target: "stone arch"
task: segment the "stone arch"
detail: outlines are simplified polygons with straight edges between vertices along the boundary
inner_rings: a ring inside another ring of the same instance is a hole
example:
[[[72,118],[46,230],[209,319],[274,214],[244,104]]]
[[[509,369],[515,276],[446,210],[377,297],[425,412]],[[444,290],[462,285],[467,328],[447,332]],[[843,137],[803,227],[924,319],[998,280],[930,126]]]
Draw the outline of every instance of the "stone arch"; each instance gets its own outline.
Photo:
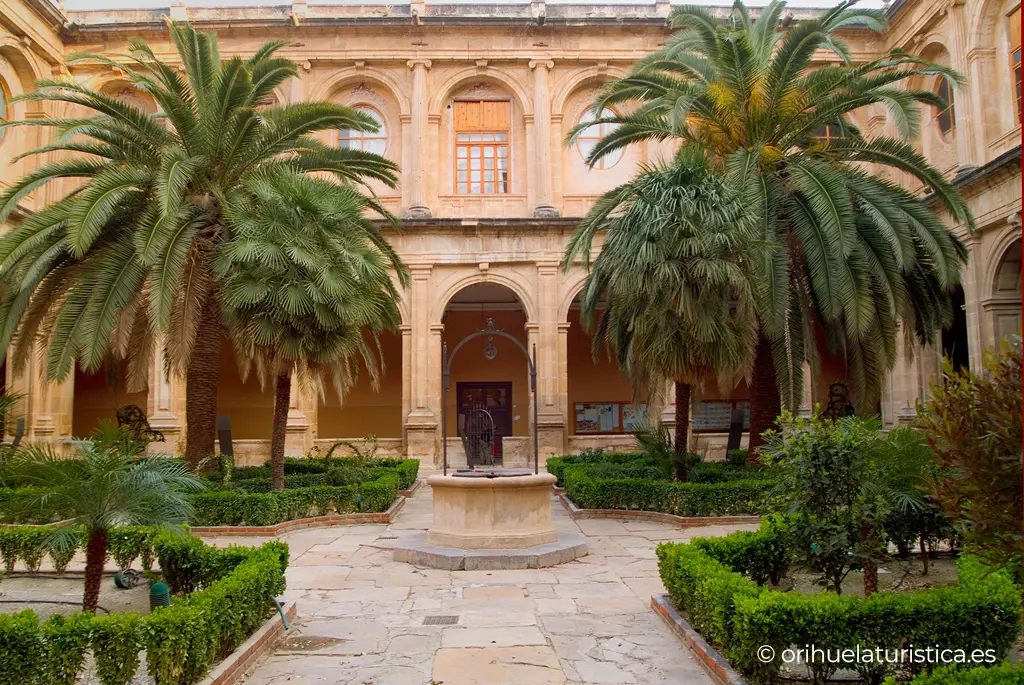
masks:
[[[973,87],[990,88],[997,92],[1012,92],[1013,78],[1010,67],[1010,50],[1007,15],[1019,5],[1019,0],[976,0],[972,9],[968,10],[969,22],[967,41],[967,51],[972,63],[971,77],[981,81]],[[976,114],[983,144],[987,145],[1018,126],[1013,98],[1011,97],[995,106],[985,106]]]
[[[484,272],[453,279],[451,283],[444,289],[435,301],[435,307],[430,320],[432,324],[440,324],[449,303],[456,294],[472,285],[486,283],[503,286],[514,294],[521,304],[526,315],[528,323],[538,321],[538,314],[536,302],[530,293],[531,285],[517,278],[497,273]]]
[[[941,171],[947,171],[957,164],[956,147],[957,126],[962,119],[963,110],[971,105],[961,89],[956,88],[954,83],[950,80],[953,104],[952,130],[947,134],[941,132],[937,116],[938,111],[929,105],[921,105],[921,116],[920,131],[914,146],[931,161],[933,165]],[[945,42],[945,37],[937,33],[931,33],[922,41],[923,47],[917,52],[923,58],[947,66],[951,66],[951,53]],[[943,76],[915,76],[909,83],[911,88],[932,91],[937,89]]]
[[[572,274],[563,289],[563,295],[558,310],[558,323],[568,323],[569,311],[576,298],[583,290],[589,273],[584,269],[580,269]]]
[[[312,90],[309,96],[311,100],[324,100],[329,99],[347,86],[354,83],[369,83],[380,87],[393,100],[398,103],[400,115],[405,116],[411,114],[411,103],[407,94],[408,89],[401,88],[395,79],[388,73],[375,69],[367,67],[360,69],[356,67],[350,67],[331,74],[316,85]]]
[[[445,105],[460,88],[475,81],[489,83],[509,92],[524,115],[532,115],[533,107],[533,102],[523,84],[510,72],[502,68],[489,66],[482,69],[478,67],[470,67],[459,71],[451,75],[435,89],[434,94],[429,100],[428,111],[429,115],[441,115]]]
[[[1020,298],[1022,285],[1021,278],[1022,246],[1022,239],[1019,230],[1007,231],[1005,236],[994,246],[993,253],[999,257],[993,261],[994,266],[987,279],[989,290],[989,296],[993,298],[1014,295]]]
[[[625,77],[629,73],[624,69],[613,67],[602,68],[594,66],[572,72],[557,83],[552,94],[552,115],[562,115],[565,104],[574,93],[582,88],[594,85],[601,85],[607,81]]]

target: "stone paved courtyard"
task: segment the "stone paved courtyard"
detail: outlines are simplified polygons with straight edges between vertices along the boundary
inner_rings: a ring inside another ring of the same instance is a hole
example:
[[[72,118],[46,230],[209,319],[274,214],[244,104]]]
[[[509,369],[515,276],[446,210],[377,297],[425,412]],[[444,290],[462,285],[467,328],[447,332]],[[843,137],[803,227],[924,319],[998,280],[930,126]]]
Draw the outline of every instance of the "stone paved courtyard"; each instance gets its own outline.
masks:
[[[431,517],[431,492],[424,484],[391,525],[360,525],[308,530],[282,536],[292,548],[286,599],[297,601],[299,617],[278,650],[264,659],[245,682],[249,685],[328,683],[360,685],[425,685],[576,684],[709,685],[713,682],[649,607],[650,594],[665,592],[658,577],[654,549],[660,541],[719,535],[752,526],[715,526],[684,530],[663,523],[604,520],[572,521],[554,497],[552,503],[557,528],[583,532],[591,553],[578,561],[547,569],[494,571],[445,571],[418,568],[392,560],[391,546],[400,535],[429,528]],[[425,625],[426,618],[434,616],[458,617],[453,625]],[[219,544],[256,544],[260,540],[218,539]]]

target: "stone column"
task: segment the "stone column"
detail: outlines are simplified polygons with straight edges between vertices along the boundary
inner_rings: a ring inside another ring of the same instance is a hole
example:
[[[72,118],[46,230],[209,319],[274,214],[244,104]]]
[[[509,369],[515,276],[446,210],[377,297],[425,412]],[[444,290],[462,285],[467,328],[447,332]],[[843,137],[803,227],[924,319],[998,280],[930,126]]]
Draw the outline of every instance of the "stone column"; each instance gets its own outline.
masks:
[[[409,135],[406,139],[410,147],[409,157],[410,167],[404,176],[410,180],[409,207],[404,215],[404,219],[421,219],[430,218],[431,214],[426,204],[425,191],[426,177],[425,166],[428,162],[428,155],[426,154],[428,109],[427,94],[427,72],[431,65],[430,60],[415,59],[408,61],[407,65],[412,71],[412,92],[411,115],[409,123]]]
[[[164,434],[165,442],[157,445],[150,451],[179,454],[178,444],[184,445],[185,428],[184,423],[184,413],[178,411],[175,400],[179,390],[178,386],[184,386],[184,380],[172,374],[165,374],[165,359],[163,341],[158,339],[155,343],[155,348],[150,368],[147,398],[147,418],[152,428]]]
[[[954,69],[967,78],[966,83],[955,88],[954,104],[955,116],[955,142],[959,168],[978,166],[981,157],[975,141],[974,120],[980,121],[981,107],[982,81],[976,81],[971,73],[971,65],[968,58],[968,47],[969,19],[964,0],[953,0],[948,8],[948,14],[951,62]]]
[[[557,261],[538,263],[538,321],[527,324],[528,331],[531,331],[528,352],[533,355],[532,343],[536,341],[537,347],[538,427],[541,461],[547,457],[564,453],[566,448],[566,432],[567,410],[559,401],[561,394],[567,398],[567,387],[564,393],[559,392],[559,382],[566,383],[561,361],[567,353],[567,324],[562,328],[558,319],[558,280],[559,270]]]
[[[285,452],[286,456],[298,457],[306,454],[313,446],[316,435],[316,423],[319,395],[317,389],[313,383],[301,382],[297,375],[293,373],[291,383],[291,390],[289,408],[286,423],[286,433]]]
[[[433,408],[434,404],[440,407],[435,398],[430,397],[431,386],[430,377],[432,366],[437,368],[440,376],[440,348],[438,348],[433,366],[430,361],[433,345],[431,340],[432,328],[430,324],[430,289],[431,265],[415,265],[410,268],[412,280],[410,295],[410,324],[408,336],[403,330],[403,344],[408,346],[410,389],[410,409],[405,419],[405,433],[408,455],[433,460],[437,455],[438,417]],[[403,348],[403,361],[407,355]],[[440,331],[436,336],[440,340]]]
[[[981,268],[980,259],[973,258],[963,267],[962,284],[963,288],[968,341],[969,368],[976,372],[981,370],[983,361],[982,300],[984,295],[981,280]],[[975,235],[964,238],[964,243],[972,256],[980,255],[981,241],[979,236]]]
[[[553,66],[552,60],[534,60],[529,62],[529,66],[533,72],[534,91],[533,118],[534,123],[536,195],[537,205],[533,213],[533,217],[544,218],[555,217],[559,215],[552,203],[553,191],[551,161],[551,100],[549,90],[549,73]]]

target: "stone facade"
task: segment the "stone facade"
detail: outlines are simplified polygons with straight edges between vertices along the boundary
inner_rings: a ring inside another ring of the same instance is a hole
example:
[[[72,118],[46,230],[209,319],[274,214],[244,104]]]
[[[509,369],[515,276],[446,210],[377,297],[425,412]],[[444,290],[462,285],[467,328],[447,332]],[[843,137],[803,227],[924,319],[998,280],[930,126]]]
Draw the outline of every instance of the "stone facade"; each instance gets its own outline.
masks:
[[[383,341],[386,374],[377,390],[362,381],[341,401],[331,392],[296,391],[288,422],[288,452],[296,454],[372,433],[380,438],[381,451],[441,460],[442,352],[491,320],[537,358],[537,413],[533,414],[526,360],[513,340],[483,335],[460,348],[446,398],[450,457],[455,464],[466,458],[458,434],[460,406],[494,401],[507,465],[525,465],[532,455],[531,427],[536,420],[542,457],[589,446],[627,446],[633,388],[605,358],[594,361],[574,303],[585,277],[584,267],[558,268],[567,237],[598,195],[629,178],[639,164],[660,160],[668,150],[655,145],[639,146],[599,169],[587,170],[578,146],[562,145],[567,132],[583,118],[594,90],[664,42],[669,4],[637,5],[432,5],[308,5],[300,0],[289,6],[97,11],[63,13],[45,0],[0,0],[0,82],[7,97],[28,90],[35,79],[66,74],[156,111],[115,69],[64,65],[64,55],[79,51],[121,52],[130,38],[143,37],[162,56],[173,59],[161,19],[165,15],[218,32],[222,54],[248,54],[271,37],[289,41],[282,53],[300,63],[300,75],[275,94],[278,102],[323,99],[368,109],[382,122],[381,134],[360,140],[341,133],[324,137],[382,152],[403,167],[400,189],[375,188],[387,208],[405,218],[405,230],[391,238],[412,272],[412,286],[403,293],[401,331]],[[978,218],[979,231],[966,239],[973,253],[963,287],[963,316],[944,337],[945,347],[977,367],[985,350],[1021,328],[1021,132],[1010,48],[1019,47],[1019,3],[1015,0],[905,0],[889,7],[891,26],[883,36],[852,30],[846,37],[859,61],[899,46],[956,68],[969,77],[946,120],[924,111],[918,149],[958,183]],[[81,373],[59,386],[43,382],[35,362],[5,371],[7,386],[25,394],[26,438],[61,441],[83,433],[122,404],[138,403],[176,451],[184,434],[184,380],[162,375],[162,359],[154,358],[148,388],[132,389]],[[231,416],[239,462],[262,461],[268,449],[273,396],[251,379],[243,383],[224,344],[219,414]],[[461,133],[471,135],[463,113],[475,107],[494,119],[504,141],[481,141],[481,166],[504,154],[503,192],[475,193],[468,175],[460,189],[458,173]],[[904,358],[890,377],[881,410],[889,425],[912,418],[915,403],[937,377],[941,349],[928,349]],[[15,129],[0,144],[0,184],[25,172],[34,161],[9,162],[14,155],[44,142],[42,130]],[[882,108],[856,113],[855,122],[868,133],[895,133]],[[831,363],[805,393],[805,407],[822,398],[830,381],[842,377],[842,364]],[[746,398],[744,385],[724,393],[707,386],[701,399],[720,410]],[[52,200],[64,189],[53,187],[24,199],[22,215]],[[7,117],[65,115],[30,103],[11,107]],[[669,421],[673,415],[669,397],[649,409]],[[722,434],[702,433],[697,442],[720,449]],[[796,21],[815,10],[793,9]],[[592,412],[577,424],[577,410]],[[909,85],[937,89],[938,82]]]

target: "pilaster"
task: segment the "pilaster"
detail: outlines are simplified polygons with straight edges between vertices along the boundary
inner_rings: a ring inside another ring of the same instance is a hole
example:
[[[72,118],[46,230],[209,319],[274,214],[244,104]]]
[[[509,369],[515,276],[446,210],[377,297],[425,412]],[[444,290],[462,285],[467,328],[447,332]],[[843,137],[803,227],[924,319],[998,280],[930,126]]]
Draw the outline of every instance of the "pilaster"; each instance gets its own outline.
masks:
[[[411,167],[404,176],[410,180],[409,207],[403,216],[407,219],[421,219],[430,218],[431,213],[426,203],[426,176],[425,167],[429,156],[426,148],[427,142],[428,107],[427,94],[427,72],[431,65],[431,61],[426,59],[415,59],[407,61],[407,65],[412,71],[412,91],[411,114],[409,121],[409,134],[406,138],[410,147],[409,159]]]
[[[551,163],[551,101],[549,89],[549,72],[554,67],[552,60],[531,60],[528,65],[533,72],[534,92],[533,123],[532,131],[535,144],[535,189],[537,205],[532,216],[540,218],[556,217],[559,215],[552,203],[553,191]]]

